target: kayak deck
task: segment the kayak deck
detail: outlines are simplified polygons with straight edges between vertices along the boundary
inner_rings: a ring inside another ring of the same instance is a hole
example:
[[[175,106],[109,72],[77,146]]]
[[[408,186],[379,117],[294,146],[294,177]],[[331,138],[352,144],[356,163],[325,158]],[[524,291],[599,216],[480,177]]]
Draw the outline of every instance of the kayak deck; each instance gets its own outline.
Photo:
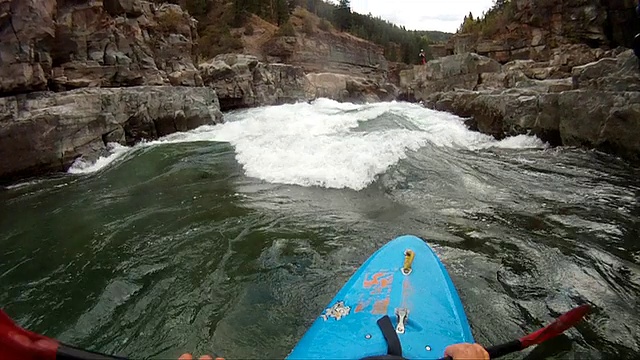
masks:
[[[377,323],[382,316],[388,315],[401,343],[402,355],[408,359],[437,359],[442,357],[446,346],[456,343],[474,341],[463,307],[456,290],[446,270],[432,249],[421,238],[408,235],[394,239],[375,252],[354,274],[332,300],[327,308],[315,321],[286,359],[357,359],[387,353],[387,343]],[[410,272],[407,276],[402,271],[406,250],[411,250],[414,255]],[[398,333],[398,311],[408,313],[403,332]]]

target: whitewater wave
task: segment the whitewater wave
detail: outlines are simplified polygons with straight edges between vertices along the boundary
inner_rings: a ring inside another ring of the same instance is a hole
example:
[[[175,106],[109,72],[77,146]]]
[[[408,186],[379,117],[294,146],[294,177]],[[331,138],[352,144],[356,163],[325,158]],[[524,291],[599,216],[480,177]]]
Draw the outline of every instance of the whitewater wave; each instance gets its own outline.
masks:
[[[115,143],[107,143],[107,151],[110,155],[99,157],[95,162],[88,161],[82,158],[76,159],[67,172],[73,174],[83,174],[96,172],[110,164],[130,151],[131,148]]]
[[[360,190],[366,187],[391,166],[406,158],[410,151],[415,151],[430,143],[436,146],[470,150],[497,148],[519,149],[528,148],[546,148],[545,144],[536,137],[521,135],[497,141],[493,137],[468,130],[461,118],[447,113],[431,110],[415,104],[394,102],[359,105],[324,99],[319,99],[311,103],[301,103],[250,109],[226,114],[226,124],[211,126],[203,126],[189,132],[175,133],[155,141],[142,143],[135,146],[155,146],[174,143],[203,141],[228,142],[235,147],[237,161],[242,165],[247,176],[255,177],[268,182],[332,188],[348,188]],[[114,145],[110,155],[90,164],[81,161],[71,167],[70,173],[89,173],[100,169],[119,158],[131,148]],[[411,126],[398,126],[397,122],[385,121],[392,117],[401,118]],[[383,125],[367,131],[366,123],[379,122]]]

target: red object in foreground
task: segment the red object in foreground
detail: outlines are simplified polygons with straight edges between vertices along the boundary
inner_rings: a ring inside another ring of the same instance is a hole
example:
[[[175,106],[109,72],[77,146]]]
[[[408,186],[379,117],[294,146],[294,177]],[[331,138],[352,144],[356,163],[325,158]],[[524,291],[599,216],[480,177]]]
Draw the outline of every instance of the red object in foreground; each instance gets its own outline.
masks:
[[[572,327],[584,317],[590,311],[590,306],[585,304],[573,309],[557,318],[554,322],[541,329],[538,330],[520,339],[523,349],[532,345],[539,344],[547,340],[559,335],[568,329]]]
[[[582,319],[590,309],[590,306],[585,304],[573,309],[562,315],[553,322],[545,327],[525,336],[518,340],[514,340],[510,342],[486,348],[491,360],[514,352],[520,351],[530,346],[539,344],[561,334],[568,329],[572,327]]]
[[[485,348],[489,354],[490,359],[495,359],[514,352],[520,351],[530,346],[539,344],[561,334],[578,323],[590,310],[590,306],[585,304],[571,310],[557,318],[555,321],[545,327],[523,337],[517,340],[513,340],[509,342]],[[449,355],[439,360],[453,360]]]
[[[14,323],[12,320],[4,311],[0,310],[0,359],[4,360],[17,359],[44,360],[56,360],[57,351],[60,344],[56,341],[41,335],[23,329]]]
[[[102,354],[81,349],[61,343],[53,339],[26,330],[17,325],[4,311],[0,310],[0,360],[77,360],[121,360],[125,358]]]

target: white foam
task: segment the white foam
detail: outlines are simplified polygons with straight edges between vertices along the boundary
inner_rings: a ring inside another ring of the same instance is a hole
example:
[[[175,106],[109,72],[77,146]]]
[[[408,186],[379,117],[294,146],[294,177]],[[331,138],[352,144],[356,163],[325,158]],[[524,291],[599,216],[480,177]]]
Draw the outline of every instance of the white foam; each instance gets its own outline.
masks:
[[[391,110],[408,118],[415,124],[429,134],[429,141],[439,146],[458,148],[470,150],[476,150],[492,148],[524,149],[527,148],[545,148],[548,146],[538,138],[534,136],[520,135],[503,139],[499,141],[494,139],[492,136],[469,130],[461,118],[452,114],[424,108],[417,105],[402,103],[391,103]]]
[[[460,118],[451,114],[430,110],[415,104],[393,102],[361,105],[342,103],[326,99],[319,99],[311,103],[303,103],[257,108],[226,114],[226,124],[212,126],[206,126],[184,133],[175,133],[158,140],[135,146],[152,146],[170,143],[205,141],[227,141],[235,147],[237,161],[242,165],[247,175],[270,182],[336,188],[363,189],[374,181],[376,176],[385,172],[388,168],[407,156],[409,151],[416,150],[430,142],[437,146],[476,150],[493,147],[510,148],[540,148],[545,146],[538,138],[522,135],[497,141],[490,136],[468,130]],[[394,126],[379,126],[369,132],[356,127],[374,119],[384,119],[383,114],[388,112],[405,119],[413,125],[411,129]],[[99,159],[95,164],[74,164],[74,173],[97,171],[126,152],[127,148],[119,147],[108,157]]]
[[[533,136],[521,135],[516,135],[518,136],[509,137],[502,139],[493,146],[495,147],[507,149],[513,149],[536,148],[547,148],[548,144],[544,143],[538,138]]]
[[[20,183],[5,186],[3,187],[7,190],[13,190],[29,186],[37,185],[43,181],[42,179],[38,179],[36,180],[28,181]]]
[[[104,157],[100,157],[94,162],[89,162],[82,158],[77,158],[67,172],[73,174],[83,174],[95,172],[103,168],[122,156],[128,152],[131,148],[115,143],[107,143],[107,150],[109,151],[109,155]]]

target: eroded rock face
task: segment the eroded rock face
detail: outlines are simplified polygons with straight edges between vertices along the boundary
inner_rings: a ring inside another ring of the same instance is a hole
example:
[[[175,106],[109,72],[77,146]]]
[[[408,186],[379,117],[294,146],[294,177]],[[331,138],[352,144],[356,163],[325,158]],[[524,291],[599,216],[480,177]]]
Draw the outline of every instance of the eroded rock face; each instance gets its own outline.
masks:
[[[432,93],[424,100],[427,106],[438,110],[451,112],[463,117],[473,117],[472,127],[499,138],[509,135],[532,133],[554,145],[583,146],[597,149],[616,154],[635,161],[640,161],[640,77],[639,63],[632,50],[628,50],[613,58],[606,58],[581,66],[574,67],[572,71],[572,81],[570,89],[565,82],[562,89],[556,92],[530,85],[506,90],[465,91]]]
[[[264,49],[268,62],[281,62],[301,66],[307,73],[318,72],[329,72],[351,74],[358,76],[382,74],[388,70],[388,63],[384,56],[384,49],[376,44],[345,34],[319,33],[312,37],[276,37],[266,44]]]
[[[65,90],[84,87],[108,87],[150,85],[178,85],[191,86],[202,85],[202,81],[192,61],[192,47],[196,36],[195,23],[178,5],[166,4],[158,5],[147,1],[135,0],[74,1],[68,0],[1,0],[0,8],[0,95],[22,93],[39,90]]]
[[[322,97],[340,101],[345,101],[357,103],[361,103],[387,101],[397,98],[398,94],[398,90],[394,85],[385,82],[381,83],[369,78],[357,77],[349,75],[332,73],[313,73],[306,76],[309,82],[309,86],[307,89],[307,99],[311,100]]]
[[[64,171],[79,157],[94,158],[104,151],[106,143],[115,142],[125,145],[131,145],[142,139],[154,139],[178,131],[185,131],[206,124],[214,124],[223,121],[214,89],[203,87],[140,86],[136,87],[106,89],[92,88],[80,89],[58,93],[49,92],[25,94],[0,98],[0,179],[6,181],[28,176],[35,176],[58,171]]]
[[[15,92],[43,89],[47,86],[47,74],[51,72],[52,63],[50,52],[54,42],[56,28],[55,23],[55,17],[57,9],[57,4],[55,0],[45,0],[41,1],[35,0],[18,1],[2,0],[0,5],[0,93]]]
[[[477,34],[455,34],[447,44],[448,52],[455,53],[473,52],[490,57],[504,64],[510,61],[532,59],[538,61],[545,61],[558,56],[569,66],[582,65],[603,57],[599,48],[615,48],[619,46],[631,47],[633,38],[640,30],[640,24],[637,20],[634,1],[620,0],[513,0],[511,22],[499,28],[497,32],[488,38]],[[564,46],[568,46],[561,51],[555,50]]]
[[[236,54],[223,54],[217,56],[209,62],[203,63],[199,66],[205,84],[215,89],[218,95],[223,111],[239,108],[274,105],[306,100],[305,90],[309,86],[302,68],[296,66],[281,64],[267,64],[259,62],[255,56]]]
[[[596,62],[572,68],[572,75],[574,88],[581,89],[622,92],[629,91],[640,91],[640,62],[631,50],[619,54],[616,58],[605,58]]]
[[[419,65],[409,69],[400,71],[399,81],[402,91],[405,96],[409,95],[417,101],[426,99],[432,94],[443,91],[462,90],[501,90],[513,88],[524,88],[541,92],[560,92],[573,89],[575,81],[606,82],[608,78],[615,83],[620,84],[620,79],[626,76],[631,76],[630,81],[635,81],[635,73],[628,74],[630,67],[625,65],[625,71],[623,75],[618,69],[618,61],[635,61],[630,58],[624,57],[617,61],[613,58],[603,58],[601,63],[586,65],[587,72],[582,75],[575,75],[583,72],[581,66],[571,67],[556,58],[549,61],[515,60],[502,65],[490,58],[472,53],[449,56],[427,62],[425,66]],[[603,56],[617,53],[618,50],[603,52]],[[603,79],[607,73],[611,73],[610,77]],[[605,65],[611,63],[616,69]]]
[[[262,106],[313,100],[320,97],[324,97],[340,101],[363,102],[369,102],[395,99],[398,94],[397,87],[385,81],[379,81],[372,77],[365,77],[334,73],[313,73],[305,74],[303,68],[299,66],[277,63],[266,64],[261,62],[254,56],[234,54],[222,54],[199,66],[204,82],[216,90],[223,111],[239,108]]]
[[[456,89],[474,89],[478,84],[481,74],[496,73],[501,72],[501,65],[496,61],[487,57],[472,53],[467,53],[449,56],[430,61],[423,65],[417,65],[408,70],[402,70],[400,73],[400,88],[411,93],[418,100],[422,99],[434,92],[449,91]]]

